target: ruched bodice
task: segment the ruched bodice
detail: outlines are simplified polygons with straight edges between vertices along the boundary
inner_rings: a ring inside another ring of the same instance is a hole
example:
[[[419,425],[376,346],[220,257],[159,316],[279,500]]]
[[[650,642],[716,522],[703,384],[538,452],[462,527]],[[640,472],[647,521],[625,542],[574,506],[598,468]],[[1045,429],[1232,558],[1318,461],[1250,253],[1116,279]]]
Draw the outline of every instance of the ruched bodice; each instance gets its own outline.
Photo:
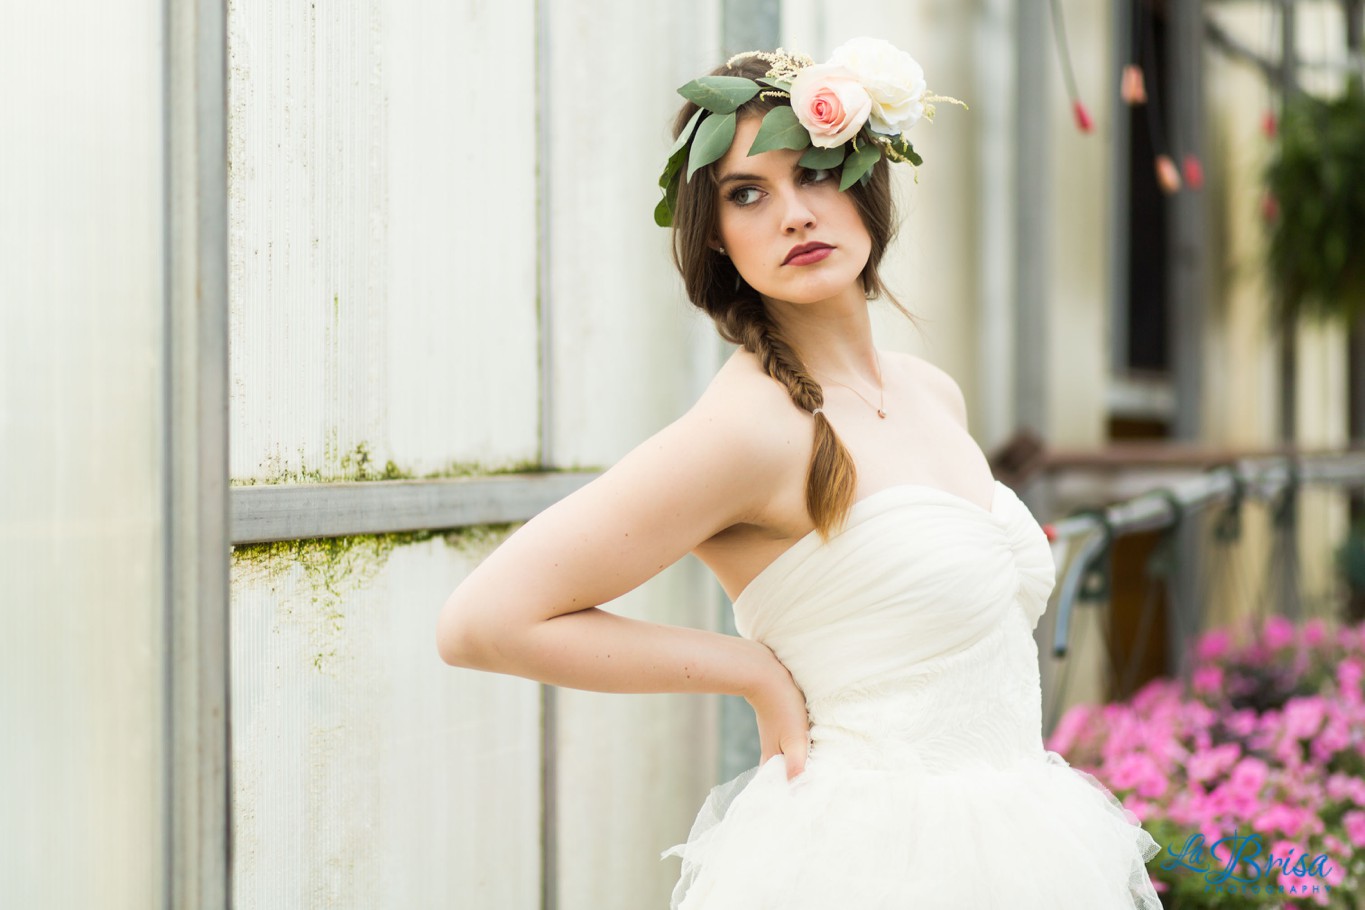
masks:
[[[796,542],[756,576],[734,601],[735,625],[741,636],[767,644],[790,670],[810,701],[821,700],[849,686],[875,685],[980,642],[1003,621],[1012,606],[1020,607],[1033,627],[1043,612],[1055,578],[1054,561],[1045,535],[1025,505],[1009,487],[997,481],[990,512],[958,496],[927,485],[901,484],[883,489],[856,502],[843,529],[824,543],[814,531]]]
[[[1055,578],[1054,561],[1045,534],[1013,490],[996,480],[991,510],[932,486],[900,483],[856,501],[842,530],[825,542],[814,532],[796,542],[750,582],[734,602],[736,628],[743,636],[766,644],[789,670],[808,700],[814,750],[828,752],[840,744],[854,746],[867,761],[946,769],[976,762],[1006,763],[1030,750],[1041,755],[1037,652],[1029,633],[1045,609]]]
[[[815,910],[819,908],[1076,908],[1160,910],[1143,865],[1159,848],[1101,783],[1043,748],[1038,653],[1032,635],[1055,584],[1055,563],[1044,531],[1012,489],[996,480],[990,510],[928,484],[897,484],[856,501],[843,528],[825,541],[814,531],[797,541],[757,575],[733,602],[736,627],[742,636],[766,644],[788,669],[806,697],[812,743],[804,772],[788,782],[782,755],[713,789],[685,842],[663,852],[684,857],[672,904],[675,910]]]

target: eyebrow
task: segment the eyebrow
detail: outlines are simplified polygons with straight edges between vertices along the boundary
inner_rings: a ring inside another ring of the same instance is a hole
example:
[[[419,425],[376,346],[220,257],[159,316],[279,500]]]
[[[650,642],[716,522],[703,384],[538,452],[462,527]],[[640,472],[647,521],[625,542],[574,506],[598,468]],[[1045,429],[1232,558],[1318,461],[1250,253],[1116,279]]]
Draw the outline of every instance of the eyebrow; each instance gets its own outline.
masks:
[[[718,185],[723,185],[730,182],[737,181],[754,181],[761,182],[767,179],[761,175],[746,173],[732,173],[718,179]],[[806,170],[807,169],[800,165],[799,161],[793,165],[792,171]]]
[[[764,178],[759,175],[744,173],[732,173],[721,178],[718,182],[722,185],[729,182],[738,181],[762,181]]]

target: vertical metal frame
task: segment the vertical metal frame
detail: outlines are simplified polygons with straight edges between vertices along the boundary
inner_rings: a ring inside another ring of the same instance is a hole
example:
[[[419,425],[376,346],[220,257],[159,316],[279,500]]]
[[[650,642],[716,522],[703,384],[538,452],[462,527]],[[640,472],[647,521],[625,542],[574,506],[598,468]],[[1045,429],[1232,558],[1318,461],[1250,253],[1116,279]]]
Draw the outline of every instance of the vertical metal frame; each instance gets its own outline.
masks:
[[[1128,54],[1134,43],[1133,24],[1136,5],[1144,0],[1118,0],[1114,7],[1114,16],[1111,26],[1112,63],[1110,77],[1113,132],[1109,158],[1112,188],[1107,219],[1109,228],[1108,313],[1110,365],[1111,376],[1127,371],[1130,258],[1131,205],[1130,198],[1131,109],[1119,96],[1118,90],[1125,65],[1130,62],[1141,64],[1138,60],[1130,60]],[[1150,73],[1146,77],[1153,80],[1158,74]]]
[[[552,240],[551,221],[551,149],[552,55],[550,0],[536,0],[535,6],[537,190],[538,260],[537,289],[538,335],[540,371],[540,433],[539,460],[543,468],[552,467],[555,461],[554,380],[554,332],[551,269]],[[554,910],[558,907],[558,835],[557,688],[543,683],[540,687],[541,724],[541,909]]]
[[[176,910],[228,910],[231,906],[231,827],[229,639],[228,353],[226,130],[226,7],[223,0],[166,0],[163,5],[164,201],[164,347],[163,351],[164,463],[164,631],[167,657],[165,680],[166,819],[163,848],[168,871],[163,904]]]
[[[1016,117],[1017,155],[1015,161],[1016,214],[1015,219],[1016,252],[1015,365],[1015,425],[1029,428],[1046,439],[1050,428],[1047,391],[1048,337],[1051,318],[1047,305],[1052,233],[1050,127],[1051,89],[1030,94],[1031,114]],[[1024,91],[1023,86],[1050,86],[1054,77],[1048,69],[1048,51],[1053,45],[1048,29],[1046,4],[1025,0],[1016,0],[1016,91]]]

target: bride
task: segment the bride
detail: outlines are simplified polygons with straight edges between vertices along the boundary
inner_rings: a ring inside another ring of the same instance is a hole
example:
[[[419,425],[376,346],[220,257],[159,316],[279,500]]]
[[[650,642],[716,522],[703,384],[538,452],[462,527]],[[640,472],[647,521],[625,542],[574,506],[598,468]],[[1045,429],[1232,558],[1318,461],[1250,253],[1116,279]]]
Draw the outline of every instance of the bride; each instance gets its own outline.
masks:
[[[737,348],[692,408],[597,478],[525,523],[458,585],[441,610],[435,636],[444,662],[598,692],[734,694],[754,707],[761,747],[760,765],[714,791],[686,842],[671,850],[685,861],[673,905],[691,910],[840,907],[1158,907],[1142,865],[1156,847],[1100,784],[1041,748],[1036,655],[1030,633],[1053,582],[1050,551],[1023,503],[996,480],[968,431],[963,395],[951,376],[923,359],[874,346],[867,301],[886,295],[877,270],[894,232],[889,164],[922,164],[904,132],[946,98],[929,94],[916,61],[881,40],[855,39],[823,63],[781,52],[745,54],[685,86],[656,221],[672,227],[674,257],[690,298]],[[690,553],[706,564],[735,603],[740,637],[631,619],[601,609]]]

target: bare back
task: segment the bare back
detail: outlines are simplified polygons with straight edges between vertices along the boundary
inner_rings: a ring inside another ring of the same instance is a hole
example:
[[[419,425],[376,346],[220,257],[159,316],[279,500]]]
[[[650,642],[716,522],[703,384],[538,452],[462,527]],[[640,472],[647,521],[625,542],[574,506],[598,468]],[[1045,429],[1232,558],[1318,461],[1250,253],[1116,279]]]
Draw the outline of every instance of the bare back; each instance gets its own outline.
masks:
[[[896,484],[921,484],[936,487],[989,510],[993,499],[993,480],[986,458],[967,430],[965,410],[957,384],[943,370],[912,354],[881,351],[887,418],[880,418],[856,393],[835,385],[825,385],[825,412],[857,468],[856,501]],[[805,481],[814,442],[811,416],[793,403],[784,387],[765,373],[755,355],[739,348],[718,372],[703,398],[714,396],[715,406],[744,409],[755,423],[755,432],[768,433],[781,448],[777,468],[767,480],[765,504],[745,522],[733,524],[696,547],[692,552],[710,568],[732,600],[774,559],[815,528],[805,508]]]

